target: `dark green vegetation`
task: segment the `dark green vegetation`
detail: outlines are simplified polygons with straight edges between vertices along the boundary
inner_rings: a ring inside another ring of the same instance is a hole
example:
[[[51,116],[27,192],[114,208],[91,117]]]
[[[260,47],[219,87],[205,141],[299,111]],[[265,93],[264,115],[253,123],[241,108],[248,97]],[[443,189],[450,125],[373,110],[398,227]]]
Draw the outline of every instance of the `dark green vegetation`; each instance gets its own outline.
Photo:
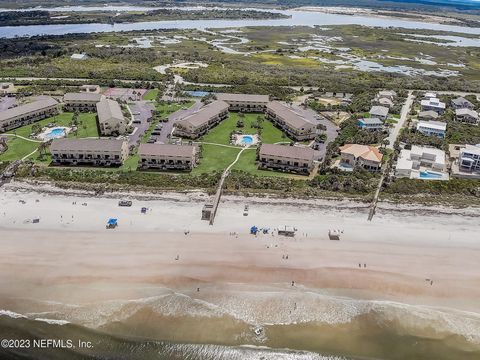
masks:
[[[223,19],[271,19],[288,18],[282,14],[255,10],[215,9],[186,11],[175,9],[160,9],[162,10],[138,11],[122,12],[118,14],[111,11],[66,12],[50,12],[41,10],[23,11],[0,12],[0,25],[5,26],[48,25],[53,24],[70,24],[93,23],[126,23],[150,21],[177,20]]]

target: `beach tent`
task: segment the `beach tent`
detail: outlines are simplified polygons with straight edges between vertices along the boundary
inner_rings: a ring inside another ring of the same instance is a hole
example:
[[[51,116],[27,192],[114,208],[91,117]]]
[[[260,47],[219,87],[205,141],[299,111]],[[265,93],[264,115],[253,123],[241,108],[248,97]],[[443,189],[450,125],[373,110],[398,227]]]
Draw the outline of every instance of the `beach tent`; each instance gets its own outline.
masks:
[[[118,223],[116,218],[110,218],[107,223],[107,228],[114,228],[118,226]]]
[[[252,234],[256,235],[258,231],[258,228],[256,226],[252,226],[250,229],[250,234]]]

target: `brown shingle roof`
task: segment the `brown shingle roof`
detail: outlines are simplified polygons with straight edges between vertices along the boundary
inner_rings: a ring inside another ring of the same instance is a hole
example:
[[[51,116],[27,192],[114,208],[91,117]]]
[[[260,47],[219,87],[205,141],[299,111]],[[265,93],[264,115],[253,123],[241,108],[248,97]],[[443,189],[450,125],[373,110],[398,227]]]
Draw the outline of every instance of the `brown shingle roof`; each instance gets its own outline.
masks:
[[[125,140],[109,139],[75,139],[63,138],[61,139],[54,139],[50,147],[50,151],[83,151],[87,150],[94,151],[121,151]]]
[[[285,145],[266,144],[262,144],[260,150],[260,156],[272,156],[304,160],[308,161],[312,161],[314,156],[314,150],[310,148],[306,147],[291,146]]]
[[[141,144],[139,147],[138,153],[140,157],[145,156],[169,156],[194,157],[196,150],[195,146],[187,145],[160,144],[150,144]]]
[[[41,110],[58,104],[56,100],[50,97],[46,97],[41,99],[40,99],[30,103],[25,104],[20,106],[5,110],[0,112],[0,121],[4,121],[12,118],[21,115]]]
[[[102,94],[94,93],[81,92],[79,93],[66,93],[64,96],[64,100],[65,102],[72,101],[81,101],[94,102],[98,102],[102,100],[103,96]]]
[[[269,96],[267,95],[262,95],[244,94],[222,93],[218,93],[220,94],[216,94],[218,100],[221,100],[227,102],[231,101],[246,102],[262,102],[266,103],[269,102]]]
[[[267,110],[274,112],[278,116],[279,116],[290,126],[297,129],[302,129],[302,128],[306,129],[314,127],[314,125],[299,114],[295,112],[291,109],[285,105],[277,101],[272,101],[267,106]]]
[[[112,120],[119,120],[115,123],[124,122],[124,117],[120,105],[116,101],[108,99],[104,99],[96,104],[97,112],[100,123],[107,122],[112,122]]]
[[[185,123],[189,123],[196,127],[201,126],[209,121],[213,117],[221,113],[221,112],[228,111],[229,106],[226,102],[218,100],[211,103],[203,107],[198,111],[176,122],[179,124]]]

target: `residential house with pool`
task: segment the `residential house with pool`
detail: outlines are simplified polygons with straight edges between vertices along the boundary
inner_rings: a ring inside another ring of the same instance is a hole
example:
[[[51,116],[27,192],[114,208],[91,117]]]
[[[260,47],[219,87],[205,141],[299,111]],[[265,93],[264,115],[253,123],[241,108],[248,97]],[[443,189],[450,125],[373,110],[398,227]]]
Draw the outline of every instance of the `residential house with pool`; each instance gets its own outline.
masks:
[[[128,156],[129,149],[127,141],[114,139],[89,139],[64,138],[53,140],[50,146],[50,150],[52,157],[52,165],[75,165],[102,166],[106,167],[121,166]]]
[[[14,129],[58,114],[58,109],[59,103],[54,99],[50,97],[43,97],[38,100],[5,110],[0,112],[0,133]]]
[[[229,105],[225,101],[217,100],[201,108],[196,112],[185,117],[177,121],[174,126],[174,135],[187,138],[195,139],[205,134],[223,120],[227,118],[229,113]]]
[[[296,112],[289,106],[277,101],[269,102],[266,109],[266,118],[271,121],[291,138],[297,141],[312,140],[317,136],[316,125],[306,120],[303,116]]]
[[[424,147],[413,145],[412,144],[411,149],[402,149],[398,158],[395,170],[395,176],[401,178],[419,179],[428,180],[448,180],[449,176],[446,167],[446,157],[444,151],[433,147]]]
[[[271,144],[262,144],[258,152],[258,164],[259,169],[268,169],[278,171],[295,173],[307,175],[311,172],[314,166],[314,150],[308,147],[300,146],[279,145]]]
[[[189,171],[193,169],[198,162],[198,150],[196,146],[192,145],[160,144],[153,143],[155,144],[141,144],[138,149],[139,163],[139,169],[170,170],[185,170]]]

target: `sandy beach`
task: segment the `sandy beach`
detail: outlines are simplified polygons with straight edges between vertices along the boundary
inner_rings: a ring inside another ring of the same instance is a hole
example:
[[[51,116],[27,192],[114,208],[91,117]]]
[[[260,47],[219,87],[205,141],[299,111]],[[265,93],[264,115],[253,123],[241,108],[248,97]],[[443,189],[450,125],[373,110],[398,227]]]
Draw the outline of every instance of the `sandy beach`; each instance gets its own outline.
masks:
[[[305,201],[296,200],[224,197],[213,227],[199,218],[207,196],[201,193],[152,195],[144,194],[108,194],[100,197],[73,191],[67,195],[63,190],[47,188],[37,193],[26,185],[8,184],[0,190],[0,308],[21,313],[51,313],[56,304],[62,304],[61,314],[52,316],[96,328],[119,316],[118,309],[106,311],[104,305],[120,300],[129,304],[174,293],[209,305],[207,311],[227,311],[228,315],[251,324],[291,324],[307,321],[351,321],[357,314],[344,317],[345,308],[328,311],[308,311],[309,306],[318,310],[318,300],[307,300],[311,294],[328,298],[355,299],[357,309],[385,302],[397,305],[421,307],[406,312],[424,317],[424,306],[462,314],[455,320],[435,316],[449,331],[465,337],[474,344],[480,344],[480,253],[478,209],[419,208],[381,204],[372,222],[367,221],[368,205],[349,202]],[[279,236],[274,229],[283,225],[295,226],[298,230],[294,238]],[[328,229],[343,230],[340,241],[328,240]],[[269,234],[250,235],[249,230],[252,225],[269,229]],[[105,227],[108,218],[118,218],[118,228],[112,230]],[[118,207],[119,199],[131,199],[132,207]],[[80,314],[69,307],[94,306]],[[172,307],[161,307],[170,314],[179,310],[178,304]],[[305,311],[292,314],[292,306],[305,306]],[[198,303],[187,310],[189,314],[198,310]],[[242,216],[246,203],[250,208],[248,216]],[[467,316],[470,326],[450,324],[464,324]],[[146,214],[141,213],[141,207],[149,208]],[[85,316],[89,312],[102,316]],[[270,306],[276,311],[265,311]]]

